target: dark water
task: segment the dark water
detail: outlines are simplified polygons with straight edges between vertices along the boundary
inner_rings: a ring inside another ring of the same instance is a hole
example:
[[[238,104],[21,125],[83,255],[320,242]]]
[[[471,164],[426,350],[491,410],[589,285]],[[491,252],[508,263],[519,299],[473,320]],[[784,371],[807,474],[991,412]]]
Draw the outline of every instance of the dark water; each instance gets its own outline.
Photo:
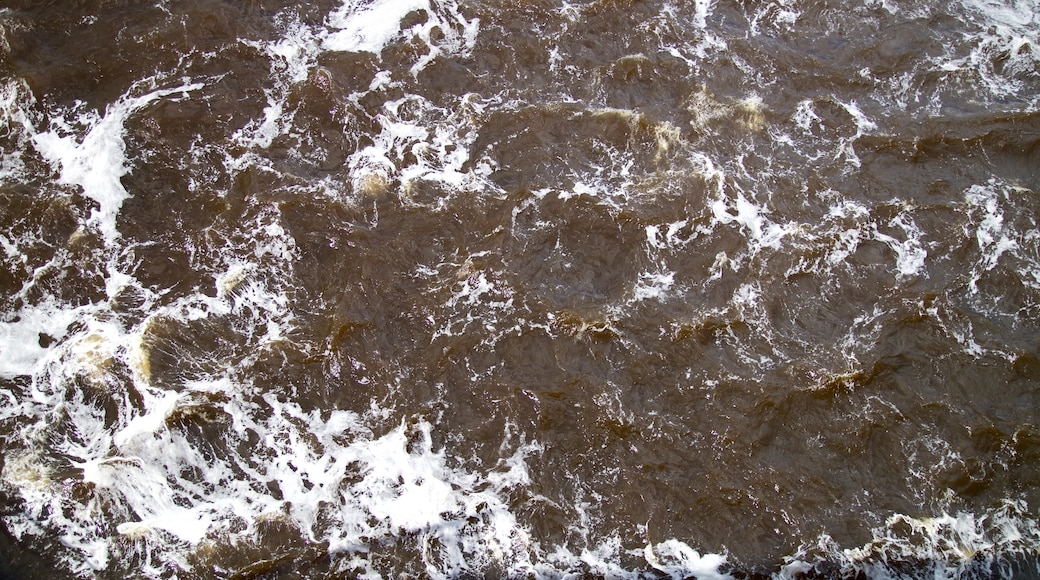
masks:
[[[0,11],[0,402],[0,575],[30,578],[521,577],[1033,578],[1040,574],[1040,10],[1033,1],[645,1],[352,0],[307,3],[220,0],[7,2]]]

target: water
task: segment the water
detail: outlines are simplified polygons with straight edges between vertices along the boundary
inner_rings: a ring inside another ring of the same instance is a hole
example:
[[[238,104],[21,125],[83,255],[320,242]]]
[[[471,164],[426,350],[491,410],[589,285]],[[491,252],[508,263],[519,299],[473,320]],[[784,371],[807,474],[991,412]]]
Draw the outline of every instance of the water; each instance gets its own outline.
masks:
[[[277,577],[942,578],[1037,577],[1040,555],[1040,12],[1033,2],[1008,0],[823,2],[418,0],[74,2],[7,2],[0,9],[0,402],[0,575],[14,577],[271,578]]]

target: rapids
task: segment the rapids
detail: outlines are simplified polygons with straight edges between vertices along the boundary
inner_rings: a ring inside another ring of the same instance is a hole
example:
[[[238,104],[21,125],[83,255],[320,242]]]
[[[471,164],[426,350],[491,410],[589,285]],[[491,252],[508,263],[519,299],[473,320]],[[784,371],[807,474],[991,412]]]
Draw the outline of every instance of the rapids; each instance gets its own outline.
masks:
[[[1040,577],[1040,10],[1031,0],[570,0],[268,0],[0,1],[0,576],[15,578],[401,578],[990,578]]]

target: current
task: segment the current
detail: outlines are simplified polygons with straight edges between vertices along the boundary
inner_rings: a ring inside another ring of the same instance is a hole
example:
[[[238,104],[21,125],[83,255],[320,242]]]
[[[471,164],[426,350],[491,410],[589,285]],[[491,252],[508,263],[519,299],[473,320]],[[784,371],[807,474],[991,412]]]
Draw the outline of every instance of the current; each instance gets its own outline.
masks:
[[[16,579],[514,578],[519,579],[1040,579],[1040,6],[1033,0],[0,0],[0,577]]]

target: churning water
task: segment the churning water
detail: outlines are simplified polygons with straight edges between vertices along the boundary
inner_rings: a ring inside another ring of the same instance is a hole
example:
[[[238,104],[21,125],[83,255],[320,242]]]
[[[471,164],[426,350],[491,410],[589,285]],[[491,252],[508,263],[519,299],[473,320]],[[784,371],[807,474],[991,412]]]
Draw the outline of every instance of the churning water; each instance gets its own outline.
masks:
[[[1007,577],[1040,575],[1040,8],[1033,0],[317,0],[82,0],[59,2],[3,0],[0,14],[0,574],[18,578],[514,577],[518,578]]]

